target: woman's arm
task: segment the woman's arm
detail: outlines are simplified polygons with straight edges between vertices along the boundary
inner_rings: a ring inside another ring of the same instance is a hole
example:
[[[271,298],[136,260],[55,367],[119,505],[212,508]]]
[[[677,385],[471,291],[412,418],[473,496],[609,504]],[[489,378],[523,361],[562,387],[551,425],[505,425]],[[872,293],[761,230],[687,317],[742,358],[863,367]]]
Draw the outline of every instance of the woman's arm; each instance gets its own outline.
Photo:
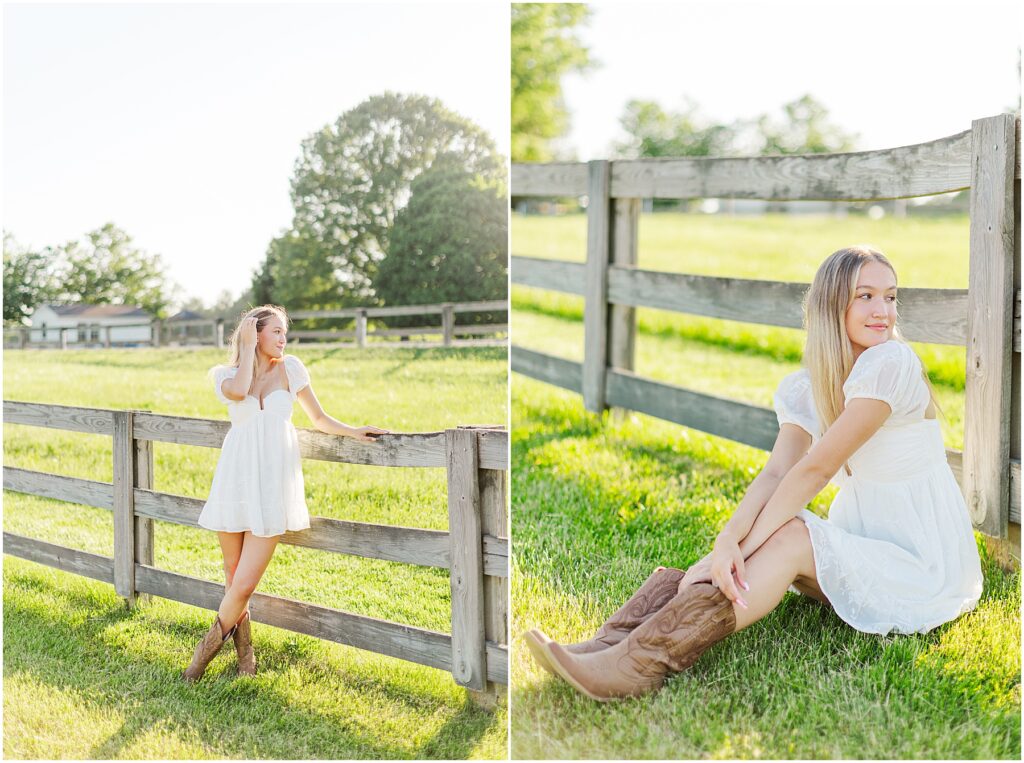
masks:
[[[385,430],[370,426],[360,427],[352,427],[328,415],[323,409],[311,386],[307,384],[296,396],[316,429],[329,434],[352,437],[364,441],[371,442],[377,440],[377,435],[389,433]]]
[[[740,544],[740,549],[745,559],[758,549],[772,534],[793,517],[823,489],[842,466],[881,426],[892,412],[889,404],[880,400],[865,398],[855,398],[848,403],[843,412],[810,451],[793,466],[781,481]]]
[[[799,426],[787,423],[782,425],[768,460],[764,467],[751,483],[736,510],[718,535],[727,534],[738,543],[746,537],[763,509],[777,489],[784,477],[801,458],[807,453],[812,441],[811,436]]]
[[[257,320],[254,316],[244,320],[240,334],[240,356],[238,369],[234,377],[224,380],[221,385],[221,390],[226,397],[236,401],[245,399],[251,385],[255,359],[255,350],[257,342],[257,333],[256,328]]]

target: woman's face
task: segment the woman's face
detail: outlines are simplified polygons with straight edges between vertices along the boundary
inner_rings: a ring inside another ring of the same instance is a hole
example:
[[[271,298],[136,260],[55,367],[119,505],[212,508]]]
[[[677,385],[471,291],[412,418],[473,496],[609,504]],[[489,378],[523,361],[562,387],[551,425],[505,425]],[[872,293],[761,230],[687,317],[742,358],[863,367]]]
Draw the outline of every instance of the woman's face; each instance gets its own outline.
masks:
[[[859,356],[864,349],[886,342],[891,338],[897,315],[896,310],[896,298],[897,290],[895,274],[884,264],[874,261],[869,261],[862,266],[857,282],[854,299],[847,311],[845,321],[846,330],[854,349],[855,356]]]
[[[286,329],[281,319],[276,315],[271,315],[257,335],[257,352],[262,353],[273,359],[282,359],[287,341]]]

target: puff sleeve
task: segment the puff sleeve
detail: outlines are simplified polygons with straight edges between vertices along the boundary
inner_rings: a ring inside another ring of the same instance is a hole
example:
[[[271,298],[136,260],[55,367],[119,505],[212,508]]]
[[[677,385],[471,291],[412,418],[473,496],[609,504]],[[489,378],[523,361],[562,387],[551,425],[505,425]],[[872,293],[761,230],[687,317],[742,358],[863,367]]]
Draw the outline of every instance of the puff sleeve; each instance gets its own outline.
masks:
[[[923,410],[930,398],[922,376],[922,367],[916,353],[906,343],[890,340],[882,344],[867,348],[861,353],[843,386],[846,403],[855,398],[866,398],[880,400],[889,404],[893,415],[900,417],[906,416],[919,408]]]
[[[225,366],[218,366],[213,369],[214,387],[215,394],[220,401],[225,404],[229,404],[236,402],[226,397],[223,393],[222,388],[222,384],[225,380],[233,378],[237,372],[237,367]]]
[[[310,384],[310,379],[308,371],[300,359],[292,354],[285,357],[285,368],[293,401],[301,390]]]
[[[803,429],[814,438],[820,437],[820,428],[810,386],[810,375],[806,369],[802,369],[783,378],[773,397],[773,404],[780,428],[785,423],[795,424]]]

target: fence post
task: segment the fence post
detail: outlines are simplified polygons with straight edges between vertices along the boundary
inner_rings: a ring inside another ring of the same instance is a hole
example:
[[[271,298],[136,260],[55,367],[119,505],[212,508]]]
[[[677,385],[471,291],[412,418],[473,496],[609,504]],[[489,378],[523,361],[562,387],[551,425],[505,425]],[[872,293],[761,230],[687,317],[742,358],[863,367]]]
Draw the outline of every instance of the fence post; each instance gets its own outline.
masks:
[[[972,167],[970,209],[970,258],[966,360],[963,467],[964,493],[972,522],[979,531],[995,539],[1006,539],[1008,531],[1009,485],[1010,406],[1013,298],[1015,128],[1013,115],[1005,114],[972,121]]]
[[[483,534],[508,539],[507,471],[479,468],[478,477]],[[484,580],[485,640],[500,644],[508,645],[508,623],[509,605],[507,576],[500,577],[487,575]],[[474,700],[480,705],[493,707],[498,699],[506,693],[507,686],[488,681],[484,692],[471,692]],[[477,427],[460,427],[460,429],[473,429],[485,438],[487,429],[505,431],[505,426],[490,426],[485,428]]]
[[[151,343],[152,347],[157,348],[161,346],[161,325],[160,320],[156,319],[151,321]]]
[[[450,554],[452,673],[456,683],[472,690],[483,691],[486,687],[485,621],[482,540],[482,523],[478,474],[479,459],[476,433],[472,430],[449,429],[445,431]]]
[[[154,461],[153,442],[149,440],[134,439],[133,488],[154,490]],[[154,520],[148,517],[134,516],[135,563],[154,567]],[[150,599],[149,594],[137,593],[135,595],[138,603],[144,603]],[[132,510],[134,515],[134,493],[133,491]]]
[[[585,286],[584,291],[584,353],[582,387],[585,409],[600,414],[605,408],[605,388],[608,351],[608,322],[607,279],[610,249],[610,163],[606,160],[593,160],[588,163],[587,250]]]
[[[133,412],[126,410],[114,410],[113,415],[113,509],[114,531],[114,584],[116,593],[123,598],[130,609],[136,605],[134,578],[135,550],[134,496],[135,454],[133,431]]]
[[[67,350],[68,347],[67,330],[66,328],[60,328],[60,346],[62,350]]]
[[[108,349],[111,348],[111,325],[103,326],[104,330],[104,347]]]
[[[24,328],[20,328],[20,349],[26,349],[28,342],[30,329]]]
[[[453,303],[443,303],[441,307],[442,315],[443,345],[447,347],[452,345],[454,336],[454,320]]]
[[[612,208],[610,241],[611,245],[610,264],[622,268],[635,268],[638,262],[638,236],[641,202],[639,198],[623,198],[612,200]],[[633,371],[635,359],[636,309],[630,305],[610,304],[609,312],[608,366]],[[618,419],[628,413],[627,409],[615,408],[612,412]]]
[[[365,348],[367,339],[367,313],[366,309],[358,309],[356,315],[356,340],[358,348]]]

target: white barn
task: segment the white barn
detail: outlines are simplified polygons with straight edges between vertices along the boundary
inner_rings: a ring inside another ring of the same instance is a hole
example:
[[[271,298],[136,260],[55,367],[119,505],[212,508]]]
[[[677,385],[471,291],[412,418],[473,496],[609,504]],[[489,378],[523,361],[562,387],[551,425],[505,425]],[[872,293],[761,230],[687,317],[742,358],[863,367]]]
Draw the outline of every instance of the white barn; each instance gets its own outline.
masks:
[[[139,305],[106,305],[74,304],[66,305],[44,304],[37,307],[29,318],[29,342],[33,344],[47,344],[60,345],[61,329],[72,329],[66,333],[68,344],[103,344],[105,340],[105,327],[109,326],[111,344],[131,344],[148,343],[152,342],[153,316]]]

